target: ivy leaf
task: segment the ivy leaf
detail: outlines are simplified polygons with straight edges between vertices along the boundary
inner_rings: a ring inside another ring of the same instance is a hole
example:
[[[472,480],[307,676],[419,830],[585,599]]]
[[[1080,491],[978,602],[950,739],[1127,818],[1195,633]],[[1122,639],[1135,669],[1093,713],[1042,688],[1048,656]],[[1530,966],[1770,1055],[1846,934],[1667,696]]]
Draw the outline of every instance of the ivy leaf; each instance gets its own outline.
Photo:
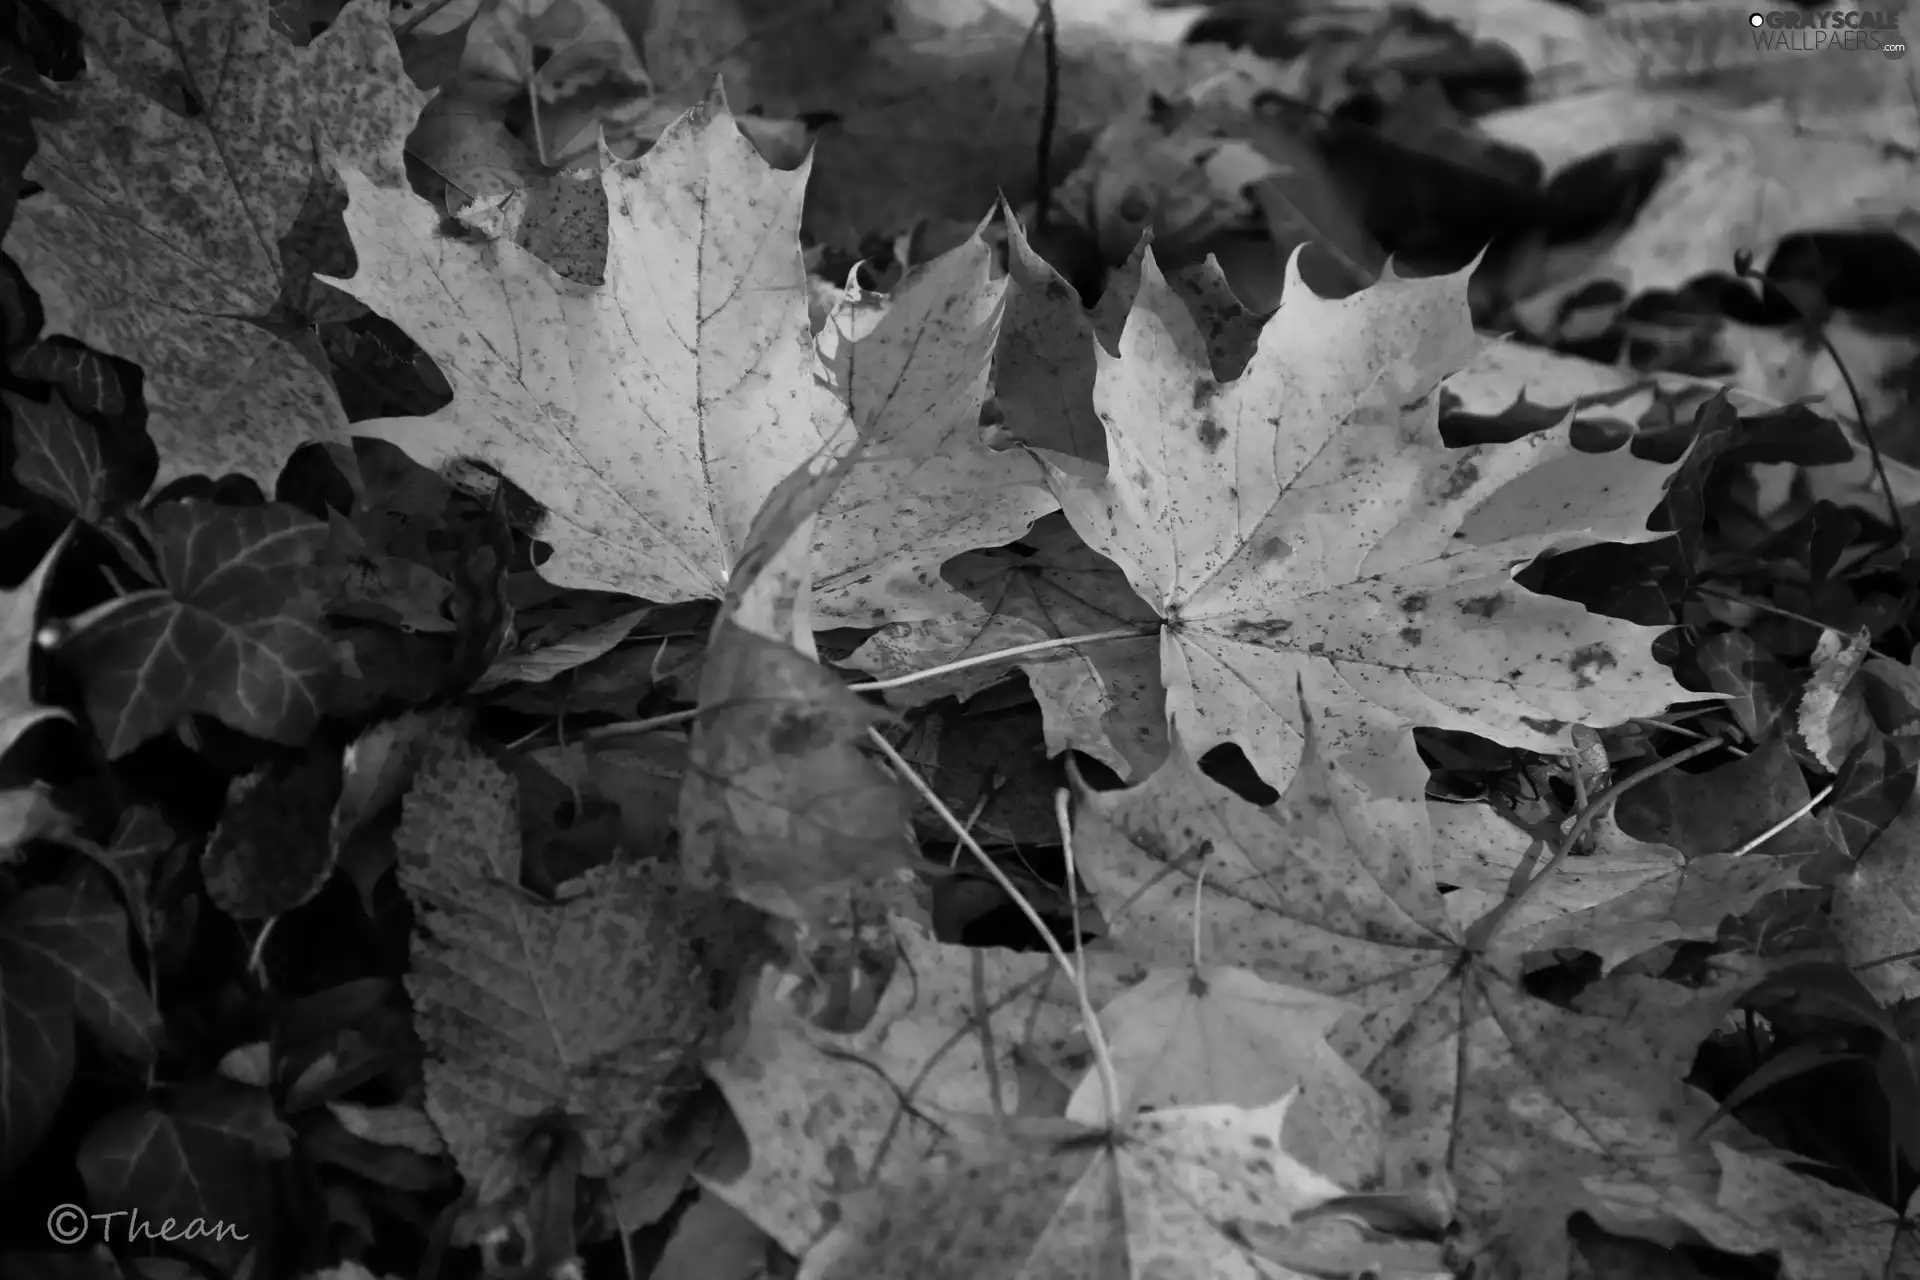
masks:
[[[47,498],[86,523],[97,525],[110,498],[112,479],[97,431],[92,424],[73,412],[57,390],[45,404],[9,392],[1,396],[13,421],[14,477],[23,487]]]
[[[333,649],[320,624],[322,576],[318,558],[327,537],[327,527],[284,505],[245,508],[186,501],[160,504],[145,516],[161,587],[122,596],[72,620],[74,631],[60,652],[80,676],[90,717],[110,759],[120,757],[190,713],[207,714],[246,734],[288,744],[302,743],[317,722],[333,667]]]
[[[32,1149],[54,1117],[74,1070],[76,1023],[99,1045],[138,1063],[151,1063],[159,1047],[160,1016],[132,963],[128,947],[128,916],[92,872],[56,884],[28,890],[0,910],[0,1035],[6,1047],[5,1069],[0,1071],[0,1174],[12,1170]]]
[[[0,589],[0,759],[32,727],[51,718],[72,718],[60,707],[38,705],[34,700],[31,685],[31,661],[36,648],[38,599],[70,534],[70,528],[60,536],[25,581],[12,590]]]
[[[271,1248],[274,1224],[270,1162],[291,1155],[290,1135],[266,1091],[215,1078],[195,1085],[161,1106],[145,1101],[104,1116],[84,1138],[74,1157],[95,1212],[139,1215],[152,1231],[163,1219],[202,1223],[204,1231],[176,1233],[177,1245],[228,1274],[239,1274],[250,1253],[264,1256]],[[117,1240],[129,1237],[131,1218],[112,1219]]]

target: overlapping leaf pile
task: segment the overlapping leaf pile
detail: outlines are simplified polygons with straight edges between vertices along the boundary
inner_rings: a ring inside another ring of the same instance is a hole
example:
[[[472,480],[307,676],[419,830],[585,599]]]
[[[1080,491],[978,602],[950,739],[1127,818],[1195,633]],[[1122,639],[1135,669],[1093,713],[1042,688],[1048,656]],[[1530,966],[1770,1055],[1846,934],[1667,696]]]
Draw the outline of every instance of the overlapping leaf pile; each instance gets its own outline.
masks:
[[[1089,312],[1005,206],[882,291],[810,278],[800,248],[809,168],[769,164],[715,88],[640,157],[568,179],[604,213],[604,237],[505,200],[449,214],[410,188],[400,150],[422,107],[390,29],[360,0],[304,45],[237,0],[170,5],[151,31],[83,0],[88,65],[41,141],[8,241],[49,333],[8,353],[45,395],[6,394],[26,528],[59,527],[0,605],[0,764],[65,733],[88,753],[86,787],[36,760],[0,790],[0,1175],[59,1166],[98,1211],[189,1216],[324,1221],[356,1268],[388,1225],[441,1213],[490,1274],[560,1275],[595,1243],[664,1222],[663,1275],[705,1274],[694,1229],[779,1246],[809,1277],[1461,1275],[1556,1280],[1576,1274],[1574,1214],[1620,1239],[1778,1257],[1786,1276],[1899,1274],[1912,1250],[1895,1210],[1797,1171],[1784,1131],[1748,1129],[1722,1099],[1836,1060],[1869,1062],[1887,1097],[1920,1096],[1909,1027],[1879,1005],[1915,994],[1911,848],[1920,676],[1870,645],[1872,625],[1823,628],[1804,683],[1728,629],[1671,652],[1675,608],[1588,608],[1576,578],[1597,552],[1692,585],[1760,553],[1708,535],[1717,466],[1801,457],[1776,418],[1746,424],[1712,387],[1655,379],[1637,411],[1692,409],[1663,441],[1596,448],[1572,410],[1462,444],[1442,431],[1447,403],[1524,416],[1529,384],[1580,385],[1612,411],[1641,393],[1606,370],[1477,335],[1464,269],[1320,297],[1292,259],[1273,315],[1246,314],[1214,266],[1168,274],[1146,249]],[[954,694],[973,706],[1022,671],[1051,757],[1077,751],[1064,830],[1039,779],[1012,855],[990,859],[937,750],[914,772],[894,723]],[[1810,988],[1847,1013],[1851,1037],[1709,1092],[1700,1053],[1742,1000],[1787,1026]],[[1676,670],[1710,687],[1743,760],[1688,774],[1629,724],[1701,696]],[[968,944],[958,859],[973,853],[1044,900],[1014,949]],[[194,1239],[189,1255],[226,1275],[314,1265],[315,1242],[263,1225],[260,1237]],[[1531,763],[1549,794],[1521,804],[1441,802],[1476,751]],[[1808,526],[1806,611],[1821,615],[1844,537]],[[1861,965],[1778,967],[1777,927]],[[1587,805],[1618,761],[1652,761],[1614,811]],[[210,997],[177,988],[221,951],[232,977]],[[1276,798],[1259,806],[1223,782],[1223,756]],[[347,365],[377,367],[392,385],[351,391]],[[1913,1108],[1890,1141],[1920,1166]],[[1835,778],[1817,816],[1802,770]],[[1037,946],[1056,925],[1079,961]]]

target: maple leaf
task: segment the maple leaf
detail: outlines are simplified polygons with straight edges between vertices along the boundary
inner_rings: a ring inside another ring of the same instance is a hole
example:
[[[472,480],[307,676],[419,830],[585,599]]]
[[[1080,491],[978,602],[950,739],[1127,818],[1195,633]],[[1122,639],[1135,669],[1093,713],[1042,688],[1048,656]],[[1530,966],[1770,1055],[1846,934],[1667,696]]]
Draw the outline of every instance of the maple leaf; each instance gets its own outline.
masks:
[[[38,704],[32,694],[31,666],[39,624],[37,615],[40,596],[70,535],[71,527],[60,535],[26,579],[12,590],[0,589],[0,760],[33,727],[49,719],[72,719],[63,708]]]
[[[702,663],[696,717],[679,804],[680,862],[689,885],[718,889],[798,926],[797,939],[811,941],[835,920],[850,889],[858,897],[897,884],[914,861],[907,807],[898,787],[857,745],[886,714],[853,694],[818,662],[811,621],[813,555],[810,546],[820,509],[832,499],[852,467],[858,438],[847,429],[774,489],[744,541]]]
[[[961,552],[1004,543],[1026,532],[1035,519],[1058,508],[1037,461],[1024,449],[990,449],[979,424],[1003,310],[1006,280],[991,277],[992,252],[978,229],[962,245],[908,274],[885,296],[851,290],[840,300],[821,334],[821,356],[847,399],[867,450],[824,509],[814,551],[822,613],[840,624],[859,626],[943,616],[966,603],[941,580],[941,563]]]
[[[1403,1168],[1444,1171],[1459,1191],[1461,1219],[1495,1275],[1545,1280],[1567,1274],[1566,1215],[1595,1204],[1589,1185],[1661,1187],[1701,1167],[1706,1155],[1684,1136],[1713,1115],[1712,1100],[1680,1083],[1693,1046],[1624,1020],[1569,1012],[1531,996],[1521,982],[1527,943],[1501,930],[1503,901],[1466,929],[1451,919],[1434,877],[1434,835],[1420,791],[1373,794],[1326,758],[1310,719],[1299,770],[1275,807],[1256,809],[1200,773],[1177,736],[1169,762],[1149,780],[1125,791],[1081,794],[1075,836],[1081,867],[1124,954],[1151,964],[1178,964],[1197,946],[1210,960],[1346,1000],[1365,1011],[1331,1035],[1331,1043],[1388,1102],[1387,1149]],[[1193,919],[1196,876],[1204,876],[1205,896],[1196,945]]]
[[[1689,1193],[1679,1199],[1675,1213],[1716,1247],[1738,1254],[1777,1253],[1783,1280],[1864,1280],[1911,1276],[1920,1265],[1920,1239],[1916,1239],[1916,1218],[1920,1216],[1920,1192],[1910,1197],[1904,1211],[1788,1168],[1782,1164],[1717,1143],[1713,1150],[1722,1170],[1717,1192],[1712,1199]]]
[[[707,1031],[713,995],[693,942],[698,915],[650,863],[604,865],[562,885],[551,902],[522,889],[517,791],[510,776],[461,738],[443,735],[431,745],[405,801],[396,840],[400,882],[419,913],[406,985],[415,1005],[415,1025],[426,1048],[427,1109],[469,1183],[497,1186],[528,1126],[557,1111],[586,1139],[596,1176],[611,1176],[634,1160],[673,1100]]]
[[[1599,955],[1603,973],[1667,941],[1715,938],[1727,917],[1742,915],[1767,893],[1803,887],[1795,861],[1758,854],[1738,856],[1725,852],[1688,857],[1666,845],[1635,840],[1605,816],[1590,825],[1597,847],[1592,854],[1569,858],[1506,919],[1501,936],[1509,946],[1537,951],[1576,947]],[[1427,807],[1434,834],[1435,878],[1454,887],[1445,899],[1450,915],[1463,928],[1486,915],[1508,896],[1517,869],[1528,868],[1537,876],[1544,866],[1531,837],[1484,805],[1434,804]]]
[[[1386,1102],[1329,1046],[1325,1037],[1353,1008],[1341,1001],[1269,981],[1243,969],[1191,965],[1157,970],[1104,1006],[1099,1014],[1121,1093],[1121,1112],[1221,1104],[1256,1108],[1298,1092],[1285,1132],[1287,1148],[1310,1167],[1350,1188],[1377,1181],[1383,1155],[1381,1137]],[[1065,1112],[1068,1119],[1097,1127],[1107,1113],[1100,1072],[1092,1071],[1077,1086]]]
[[[191,712],[212,715],[238,731],[286,744],[302,743],[319,719],[334,661],[331,643],[321,629],[318,556],[327,528],[290,506],[229,507],[194,501],[160,503],[141,517],[161,585],[119,597],[71,620],[73,631],[58,653],[80,676],[90,717],[110,759],[120,757]]]
[[[136,17],[111,0],[80,0],[73,7],[89,39],[88,71],[70,97],[70,115],[40,124],[41,149],[26,173],[46,190],[22,201],[4,245],[43,300],[48,334],[66,334],[144,367],[148,425],[160,455],[159,485],[188,474],[244,474],[268,491],[290,452],[310,439],[345,438],[346,420],[315,342],[267,326],[283,290],[282,243],[306,200],[321,143],[382,183],[405,187],[403,143],[425,98],[406,76],[382,8],[371,0],[352,0],[323,34],[302,49],[272,30],[268,7],[241,0],[193,0]]]
[[[839,391],[829,390],[811,337],[797,227],[808,168],[786,173],[770,167],[739,132],[717,87],[634,165],[609,164],[601,174],[610,213],[604,286],[568,282],[514,243],[447,240],[429,203],[343,172],[360,274],[334,283],[403,327],[439,363],[455,395],[437,415],[356,423],[355,432],[393,441],[426,466],[473,455],[501,469],[549,512],[538,534],[555,549],[539,571],[555,585],[611,589],[662,602],[721,597],[754,518],[774,487],[837,437],[850,413],[875,452],[819,517],[817,571],[822,616],[872,626],[878,611],[937,612],[943,594],[936,567],[946,555],[1012,538],[1054,503],[1030,457],[986,449],[976,418],[997,333],[1004,282],[990,279],[990,255],[978,236],[907,281],[867,328],[836,339]]]
[[[1161,663],[1169,713],[1200,751],[1233,741],[1272,785],[1285,785],[1300,751],[1298,682],[1324,710],[1329,746],[1370,777],[1395,786],[1426,776],[1400,726],[1415,723],[1463,730],[1544,753],[1568,750],[1572,723],[1649,715],[1686,695],[1649,653],[1656,632],[1518,587],[1512,572],[1544,552],[1659,537],[1643,528],[1669,469],[1627,453],[1580,454],[1565,430],[1542,432],[1512,443],[1446,450],[1438,436],[1436,387],[1475,347],[1466,301],[1467,271],[1415,281],[1387,272],[1374,287],[1342,300],[1320,299],[1299,281],[1296,253],[1283,301],[1239,379],[1216,383],[1200,332],[1148,256],[1117,358],[1100,351],[1096,404],[1108,432],[1109,468],[1046,454],[1063,509],[1090,547],[1118,563],[1162,620]]]
[[[161,1018],[129,955],[127,914],[104,885],[85,871],[60,883],[27,890],[0,909],[0,1029],[7,1047],[6,1071],[0,1073],[0,1170],[10,1171],[28,1156],[57,1113],[74,1073],[76,1024],[98,1044],[137,1063],[151,1063],[160,1048]]]
[[[806,1259],[803,1274],[813,1280],[845,1280],[865,1276],[924,1276],[931,1280],[989,1275],[1096,1275],[1148,1280],[1165,1277],[1218,1277],[1222,1280],[1283,1280],[1303,1274],[1271,1259],[1249,1237],[1290,1235],[1297,1216],[1342,1194],[1342,1188],[1289,1155],[1281,1137],[1291,1096],[1264,1107],[1202,1106],[1145,1113],[1109,1130],[1062,1122],[1026,1125],[998,1147],[968,1152],[950,1168],[923,1170],[854,1210],[837,1235]]]
[[[706,1066],[748,1135],[753,1162],[738,1178],[703,1180],[791,1252],[803,1253],[865,1188],[891,1182],[968,1139],[995,1131],[1010,1117],[1057,1115],[1067,1091],[1057,1075],[1079,1049],[1079,1004],[1050,955],[944,945],[911,920],[895,916],[887,923],[897,949],[891,977],[867,1023],[855,1032],[829,1031],[813,1025],[780,997],[780,975],[763,973],[742,1037]],[[1091,993],[1104,1001],[1126,980],[1114,958],[1088,954]]]

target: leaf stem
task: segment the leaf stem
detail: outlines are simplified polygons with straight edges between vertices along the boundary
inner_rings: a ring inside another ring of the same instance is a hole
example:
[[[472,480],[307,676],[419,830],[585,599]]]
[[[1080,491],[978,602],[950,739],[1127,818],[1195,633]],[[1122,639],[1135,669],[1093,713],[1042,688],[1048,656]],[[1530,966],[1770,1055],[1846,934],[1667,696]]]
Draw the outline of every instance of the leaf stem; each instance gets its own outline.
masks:
[[[1084,947],[1079,926],[1079,904],[1077,896],[1078,871],[1074,852],[1070,807],[1070,794],[1066,788],[1057,788],[1054,794],[1054,814],[1061,839],[1071,917],[1073,922],[1077,979],[1075,989],[1080,1002],[1082,1018],[1101,1082],[1106,1104],[1102,1113],[1110,1130],[1117,1129],[1123,1119],[1122,1110],[1124,1104],[1110,1050],[1101,1025],[1088,997],[1085,978]]]
[[[1735,267],[1737,273],[1756,280],[1764,290],[1770,290],[1793,311],[1811,331],[1839,371],[1850,396],[1862,437],[1867,445],[1872,467],[1884,494],[1893,535],[1892,547],[1906,547],[1906,533],[1903,516],[1888,474],[1875,432],[1850,369],[1831,340],[1825,323],[1815,318],[1796,298],[1755,264],[1750,253],[1736,254]]]
[[[960,671],[1049,651],[1094,643],[1151,636],[1159,630],[1158,622],[1095,633],[1048,639],[970,657],[900,676],[848,685],[849,692],[862,693],[881,692]],[[581,730],[573,734],[573,741],[583,743],[630,737],[686,723],[698,717],[697,707],[643,719],[617,722]]]
[[[1143,638],[1157,633],[1160,624],[1156,623],[1068,637],[1058,637],[977,655],[905,675],[850,685],[849,690],[856,693],[880,692],[964,670],[1033,654],[1080,645],[1134,638]]]
[[[1616,782],[1582,808],[1546,865],[1520,888],[1469,929],[1466,941],[1469,948],[1476,950],[1488,944],[1511,915],[1539,886],[1558,870],[1588,826],[1624,792],[1688,760],[1726,745],[1721,738],[1715,737],[1695,744],[1651,764]]]
[[[1097,1062],[1105,1063],[1103,1081],[1110,1089],[1110,1106],[1118,1106],[1117,1082],[1113,1081],[1103,1033],[1089,1001],[1082,976],[1032,904],[925,781],[876,728],[867,729],[868,738],[895,769],[953,832],[959,841],[1028,919],[1074,990]],[[1060,822],[1069,879],[1073,878],[1070,838],[1066,824],[1064,790],[1056,795],[1056,819]],[[1072,923],[1078,952],[1079,922],[1076,903]]]

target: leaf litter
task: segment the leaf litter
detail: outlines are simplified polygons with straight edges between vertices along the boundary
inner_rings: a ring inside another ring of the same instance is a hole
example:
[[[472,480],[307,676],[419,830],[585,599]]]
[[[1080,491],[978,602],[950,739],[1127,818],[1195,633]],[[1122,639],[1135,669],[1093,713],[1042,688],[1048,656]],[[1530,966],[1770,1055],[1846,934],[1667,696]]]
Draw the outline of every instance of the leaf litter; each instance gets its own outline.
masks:
[[[1899,1272],[1915,1107],[1903,1009],[1915,944],[1903,856],[1916,757],[1903,522],[1912,466],[1879,450],[1905,403],[1887,390],[1780,407],[1812,367],[1761,318],[1631,316],[1581,289],[1680,285],[1801,229],[1878,230],[1902,209],[1904,61],[1733,57],[1698,5],[1652,40],[1632,19],[1525,4],[1203,19],[1059,2],[1041,15],[867,6],[775,43],[744,10],[462,0],[431,12],[199,2],[153,14],[75,0],[6,46],[32,120],[5,153],[21,183],[5,300],[15,467],[0,496],[11,573],[4,632],[6,1042],[0,1168],[84,1184],[89,1209],[330,1223],[325,1252],[283,1230],[191,1250],[220,1274],[352,1270],[443,1210],[479,1275],[631,1274],[725,1229],[730,1275],[764,1262],[810,1274],[1566,1276],[1599,1263],[1593,1233],[1776,1258],[1787,1276]],[[949,753],[898,751],[903,732],[974,733],[1011,708],[1045,748],[1018,831],[982,821],[1004,780],[990,767],[928,785]],[[1576,260],[1577,212],[1639,182],[1652,193]],[[1592,200],[1567,169],[1606,137],[1627,141]],[[1847,267],[1761,295],[1835,298]],[[1871,1094],[1887,1133],[1819,1107]],[[1634,172],[1665,127],[1674,173]],[[1654,82],[1696,53],[1709,83]],[[1631,84],[1597,84],[1640,38]],[[1037,798],[1067,780],[1054,833]],[[1843,1135],[1809,1148],[1803,1112]],[[1033,156],[1043,116],[1067,141]],[[1824,1049],[1835,1016],[1859,1043]]]

